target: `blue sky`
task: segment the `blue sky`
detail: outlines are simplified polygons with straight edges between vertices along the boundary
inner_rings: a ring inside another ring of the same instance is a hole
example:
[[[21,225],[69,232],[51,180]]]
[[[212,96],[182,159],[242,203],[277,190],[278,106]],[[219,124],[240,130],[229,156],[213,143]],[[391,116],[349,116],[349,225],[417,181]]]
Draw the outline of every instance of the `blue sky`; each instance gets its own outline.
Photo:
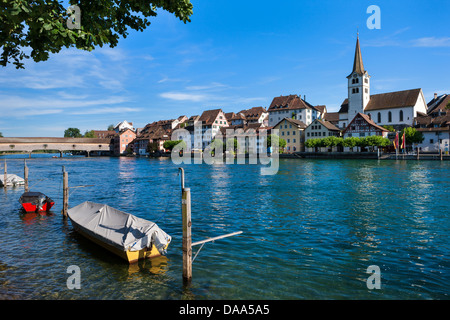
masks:
[[[103,47],[89,53],[74,49],[65,49],[45,62],[26,62],[26,70],[18,70],[11,66],[0,69],[0,132],[7,137],[42,136],[61,137],[67,127],[78,127],[83,133],[87,130],[105,130],[110,125],[125,120],[132,122],[135,127],[142,127],[154,121],[201,114],[204,110],[221,108],[227,113],[258,106],[268,107],[275,96],[294,94],[305,96],[307,101],[314,105],[326,105],[329,112],[336,112],[347,94],[346,77],[352,70],[357,28],[359,33],[364,64],[371,77],[371,94],[417,88],[421,87],[428,102],[435,94],[450,93],[450,29],[449,25],[450,1],[379,0],[281,1],[192,0],[194,7],[192,22],[185,24],[162,10],[145,32],[133,32],[115,48]],[[368,29],[367,20],[371,15],[366,12],[369,5],[377,5],[381,11],[381,29]]]

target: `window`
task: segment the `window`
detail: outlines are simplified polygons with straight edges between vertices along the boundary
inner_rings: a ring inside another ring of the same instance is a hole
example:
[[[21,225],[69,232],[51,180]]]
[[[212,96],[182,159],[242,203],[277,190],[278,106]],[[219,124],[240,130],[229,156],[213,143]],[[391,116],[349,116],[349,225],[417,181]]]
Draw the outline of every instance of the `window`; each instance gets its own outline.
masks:
[[[292,135],[295,135],[297,133],[294,131],[293,130]]]
[[[287,135],[290,135],[290,131],[287,131]]]
[[[283,130],[282,135],[283,137],[285,132]]]
[[[382,113],[378,112],[377,117],[377,122],[380,123],[381,123],[381,114]]]
[[[293,139],[293,143],[296,143],[296,139]]]
[[[368,88],[365,88],[365,93],[369,93],[368,90]]]
[[[388,122],[392,122],[392,114],[390,110],[388,113]]]
[[[290,143],[290,139],[287,139],[287,142]]]
[[[307,131],[307,137],[311,136],[310,135],[309,131],[308,133]]]
[[[366,77],[364,82],[367,83],[369,82],[367,78]]]
[[[399,112],[399,121],[403,121],[403,112],[401,109]]]
[[[430,143],[434,143],[434,140],[432,139],[430,139]]]
[[[359,88],[353,88],[352,91],[352,93],[356,94],[354,93],[359,93]]]

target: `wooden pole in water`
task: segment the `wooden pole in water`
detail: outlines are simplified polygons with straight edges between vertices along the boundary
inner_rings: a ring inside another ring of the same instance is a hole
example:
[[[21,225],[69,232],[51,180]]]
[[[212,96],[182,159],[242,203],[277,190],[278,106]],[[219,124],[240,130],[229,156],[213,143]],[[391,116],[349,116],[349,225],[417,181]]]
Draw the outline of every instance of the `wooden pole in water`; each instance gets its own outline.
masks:
[[[26,162],[26,160],[24,160],[24,175],[25,187],[24,185],[25,189],[25,192],[29,192],[28,174],[28,168]]]
[[[183,268],[183,280],[186,285],[191,281],[192,277],[192,243],[191,224],[192,226],[191,217],[191,199],[190,188],[184,188],[184,171],[181,167],[182,177],[182,228],[183,232],[182,237]]]
[[[443,153],[441,148],[440,150],[440,159],[442,162],[443,158]]]
[[[3,183],[5,190],[7,186],[7,165],[6,160],[5,158],[4,165],[4,179]]]
[[[68,205],[69,190],[68,183],[68,174],[65,170],[65,168],[63,165],[63,206],[62,213],[64,218],[66,218],[67,217]]]

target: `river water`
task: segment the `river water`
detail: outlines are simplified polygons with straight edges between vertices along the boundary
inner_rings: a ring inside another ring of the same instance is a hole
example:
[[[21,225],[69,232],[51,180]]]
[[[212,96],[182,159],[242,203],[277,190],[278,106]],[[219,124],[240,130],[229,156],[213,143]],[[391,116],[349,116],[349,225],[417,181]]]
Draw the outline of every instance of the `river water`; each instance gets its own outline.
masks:
[[[450,162],[444,161],[281,159],[278,174],[261,176],[260,165],[185,165],[185,185],[191,188],[193,242],[237,231],[244,231],[239,235],[205,244],[193,263],[193,280],[189,287],[183,286],[182,276],[181,225],[181,194],[178,167],[169,159],[85,157],[52,158],[48,155],[33,155],[33,159],[27,159],[31,191],[41,191],[57,202],[49,214],[22,214],[18,201],[24,187],[0,189],[0,299],[199,299],[449,299],[450,271],[450,174]],[[167,256],[129,265],[75,233],[70,222],[62,219],[62,165],[68,170],[70,186],[91,186],[71,189],[69,207],[87,201],[103,203],[157,223],[165,231],[173,237]],[[7,156],[8,172],[23,176],[23,156]],[[68,289],[69,266],[79,266],[81,289]],[[374,274],[366,272],[369,266],[378,266],[380,289],[368,289],[367,280]],[[194,255],[199,247],[193,247]]]

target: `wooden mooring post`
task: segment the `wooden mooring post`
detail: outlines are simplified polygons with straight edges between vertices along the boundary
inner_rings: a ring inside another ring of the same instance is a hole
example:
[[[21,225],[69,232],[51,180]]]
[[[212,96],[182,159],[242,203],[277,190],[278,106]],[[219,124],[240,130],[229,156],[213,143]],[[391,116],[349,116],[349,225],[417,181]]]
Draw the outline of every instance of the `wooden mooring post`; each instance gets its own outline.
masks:
[[[68,172],[65,171],[65,167],[63,165],[63,205],[62,214],[64,218],[67,218],[68,204],[69,193],[68,178]]]
[[[192,234],[191,229],[192,225],[191,214],[191,197],[190,188],[185,188],[184,177],[184,168],[178,168],[181,172],[182,205],[182,251],[183,255],[182,259],[183,263],[183,281],[185,285],[189,285],[192,279],[192,264],[195,259],[205,243],[211,242],[217,240],[232,236],[237,235],[242,233],[242,231],[235,232],[215,237],[192,243]],[[198,245],[202,245],[196,253],[194,259],[192,257],[192,247]]]
[[[184,169],[180,167],[182,178],[181,176],[182,198],[182,241],[183,279],[184,283],[187,284],[191,281],[192,277],[192,237],[191,228],[192,224],[191,217],[191,199],[190,188],[184,188]]]
[[[5,158],[4,165],[4,178],[3,183],[5,190],[7,187],[7,165],[6,160]]]
[[[26,160],[24,160],[24,181],[25,185],[24,183],[25,192],[29,192],[29,183],[28,178],[29,172],[26,162]]]

